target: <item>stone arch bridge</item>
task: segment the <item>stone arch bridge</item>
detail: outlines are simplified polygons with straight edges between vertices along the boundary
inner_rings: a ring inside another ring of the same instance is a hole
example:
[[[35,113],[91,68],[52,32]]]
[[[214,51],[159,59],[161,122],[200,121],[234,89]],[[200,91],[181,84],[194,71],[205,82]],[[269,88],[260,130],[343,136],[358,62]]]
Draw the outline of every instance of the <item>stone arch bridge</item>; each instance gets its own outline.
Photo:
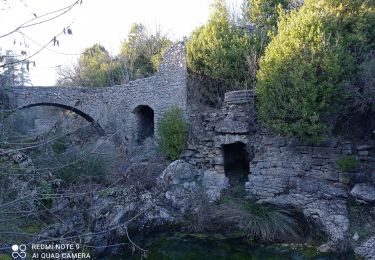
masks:
[[[117,131],[121,132],[121,136],[130,143],[135,143],[141,139],[157,133],[156,126],[163,113],[173,107],[179,107],[186,115],[186,90],[186,64],[185,47],[183,43],[177,43],[165,52],[163,61],[159,67],[159,71],[154,75],[150,77],[129,82],[128,84],[117,86],[101,88],[73,87],[17,87],[9,89],[7,93],[12,108],[21,109],[38,106],[50,106],[59,107],[76,113],[95,125],[104,134],[109,134]],[[142,129],[136,129],[142,127],[146,127],[145,124],[153,124],[148,126],[148,133],[144,134]]]

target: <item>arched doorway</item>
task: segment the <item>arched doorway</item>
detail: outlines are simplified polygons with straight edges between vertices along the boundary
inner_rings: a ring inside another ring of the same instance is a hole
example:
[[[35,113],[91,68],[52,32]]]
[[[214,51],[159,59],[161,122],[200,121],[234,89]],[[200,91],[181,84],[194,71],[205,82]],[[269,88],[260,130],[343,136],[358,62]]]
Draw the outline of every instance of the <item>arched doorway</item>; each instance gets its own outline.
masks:
[[[246,149],[246,145],[241,142],[236,142],[231,144],[227,144],[222,146],[224,158],[224,168],[226,177],[228,177],[230,186],[244,185],[247,180],[249,172],[249,155]]]
[[[146,105],[140,105],[135,108],[133,112],[136,116],[136,122],[137,126],[136,131],[136,141],[138,144],[142,144],[144,140],[148,138],[149,137],[153,137],[154,135],[154,112],[152,108]]]

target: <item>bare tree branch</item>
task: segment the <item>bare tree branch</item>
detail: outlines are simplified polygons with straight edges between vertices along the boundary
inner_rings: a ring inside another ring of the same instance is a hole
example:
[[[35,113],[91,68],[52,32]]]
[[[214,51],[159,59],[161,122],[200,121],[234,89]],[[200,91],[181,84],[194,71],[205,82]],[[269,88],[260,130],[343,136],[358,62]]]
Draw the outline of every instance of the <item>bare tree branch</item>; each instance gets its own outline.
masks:
[[[50,21],[57,18],[71,10],[72,8],[80,3],[80,0],[77,0],[72,4],[66,7],[53,11],[49,12],[39,16],[33,18],[23,23],[16,28],[7,33],[4,34],[0,36],[0,38],[2,38],[14,33],[21,29],[36,25]],[[58,12],[62,12],[62,13],[55,16],[42,21],[29,24],[30,23],[34,21],[36,21],[43,17],[56,13]]]

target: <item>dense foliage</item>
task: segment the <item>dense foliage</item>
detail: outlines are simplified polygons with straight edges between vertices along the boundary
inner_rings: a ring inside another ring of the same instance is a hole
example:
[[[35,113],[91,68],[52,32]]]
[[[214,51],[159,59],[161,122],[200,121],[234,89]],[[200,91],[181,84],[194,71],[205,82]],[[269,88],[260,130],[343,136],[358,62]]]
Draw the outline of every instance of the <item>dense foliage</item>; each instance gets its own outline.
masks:
[[[159,143],[159,147],[162,153],[166,156],[172,160],[178,159],[180,155],[186,144],[188,131],[187,124],[183,117],[182,110],[176,107],[166,112],[158,122],[158,130],[160,137]]]
[[[159,31],[153,33],[149,33],[146,27],[141,24],[133,24],[131,28],[128,36],[121,45],[120,50],[120,54],[112,57],[105,48],[101,44],[96,44],[86,49],[80,56],[77,63],[72,65],[72,67],[63,67],[58,70],[58,76],[57,85],[64,86],[76,86],[99,87],[118,85],[126,83],[132,80],[151,76],[156,72],[163,56],[164,50],[171,45],[171,41]]]
[[[306,0],[304,6],[297,10],[281,16],[278,26],[278,34],[273,38],[260,62],[260,69],[257,75],[257,92],[259,100],[259,117],[264,124],[280,131],[314,141],[322,140],[341,112],[345,104],[353,95],[353,89],[351,92],[345,91],[347,85],[353,86],[362,62],[373,49],[375,33],[374,29],[375,23],[374,2],[362,0],[351,1],[325,0],[320,1]]]
[[[94,44],[93,46],[86,48],[80,56],[77,64],[73,65],[73,68],[63,68],[58,71],[58,77],[57,85],[64,86],[77,86],[100,87],[121,84],[123,76],[123,70],[121,62],[118,59],[111,57],[107,50],[101,44]]]
[[[286,10],[291,10],[296,8],[300,5],[296,1],[290,0],[245,0],[243,6],[243,13],[246,21],[249,25],[251,29],[251,36],[253,44],[253,48],[251,53],[249,53],[250,57],[256,55],[256,59],[253,61],[258,69],[258,64],[260,56],[263,55],[264,51],[270,40],[272,36],[277,34],[277,23],[279,19],[279,15]]]
[[[214,79],[227,79],[237,83],[243,84],[249,80],[248,73],[247,62],[246,58],[251,46],[250,39],[245,31],[231,24],[229,12],[224,0],[215,0],[212,6],[212,9],[208,23],[193,32],[187,45],[187,60],[188,66],[191,71],[200,75],[204,75]]]
[[[268,32],[275,32],[277,29],[277,23],[280,10],[279,8],[287,8],[290,4],[290,0],[244,0],[244,6],[243,10],[248,21],[253,25],[255,30],[263,31],[265,37]]]
[[[108,52],[104,47],[98,44],[94,44],[91,48],[86,49],[80,57],[79,61],[79,65],[81,69],[81,77],[89,79],[91,80],[84,85],[93,86],[107,86],[111,84],[111,81],[116,84],[121,82],[121,77],[120,64],[113,61],[112,60]]]
[[[148,32],[148,29],[142,24],[135,23],[131,26],[129,34],[120,47],[120,56],[124,61],[128,70],[128,76],[130,80],[146,77],[154,74],[157,70],[163,54],[164,50],[170,46],[172,42],[164,35],[159,30],[153,33]]]

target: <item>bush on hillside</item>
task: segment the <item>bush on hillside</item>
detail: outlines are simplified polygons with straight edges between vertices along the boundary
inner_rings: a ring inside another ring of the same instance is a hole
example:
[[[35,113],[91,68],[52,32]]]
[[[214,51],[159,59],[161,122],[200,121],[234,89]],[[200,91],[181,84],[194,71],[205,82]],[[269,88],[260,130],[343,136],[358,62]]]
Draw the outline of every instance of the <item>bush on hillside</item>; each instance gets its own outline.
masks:
[[[292,0],[244,0],[244,6],[243,10],[246,18],[255,28],[257,30],[264,32],[264,37],[267,37],[267,33],[273,33],[277,31],[277,23],[279,14],[278,11],[278,7],[287,8],[291,5]]]
[[[97,183],[104,183],[106,176],[106,166],[107,158],[102,157],[98,155],[90,154],[86,155],[78,154],[73,154],[67,157],[65,164],[59,168],[56,172],[57,178],[63,180],[66,185],[74,184],[79,183],[90,183],[88,182]]]
[[[176,107],[166,112],[162,117],[158,123],[158,130],[160,138],[159,143],[159,147],[162,153],[170,159],[172,160],[176,160],[178,159],[186,144],[187,139],[188,129],[187,124],[183,117],[182,110]]]
[[[318,1],[306,0],[304,6],[287,14],[282,14],[278,26],[278,34],[272,39],[260,61],[260,69],[257,74],[257,92],[259,100],[259,118],[267,126],[288,134],[292,134],[305,139],[316,142],[322,141],[333,125],[338,117],[342,116],[343,108],[354,92],[347,92],[345,86],[355,83],[356,76],[360,70],[360,65],[364,58],[374,47],[375,27],[375,15],[373,2],[362,0],[351,1],[327,0]]]
[[[190,70],[199,75],[203,75],[215,79],[229,80],[240,85],[245,85],[249,80],[246,58],[251,46],[249,37],[242,31],[230,23],[230,17],[229,12],[224,0],[215,0],[212,6],[212,11],[208,23],[193,32],[187,44],[187,63]]]

